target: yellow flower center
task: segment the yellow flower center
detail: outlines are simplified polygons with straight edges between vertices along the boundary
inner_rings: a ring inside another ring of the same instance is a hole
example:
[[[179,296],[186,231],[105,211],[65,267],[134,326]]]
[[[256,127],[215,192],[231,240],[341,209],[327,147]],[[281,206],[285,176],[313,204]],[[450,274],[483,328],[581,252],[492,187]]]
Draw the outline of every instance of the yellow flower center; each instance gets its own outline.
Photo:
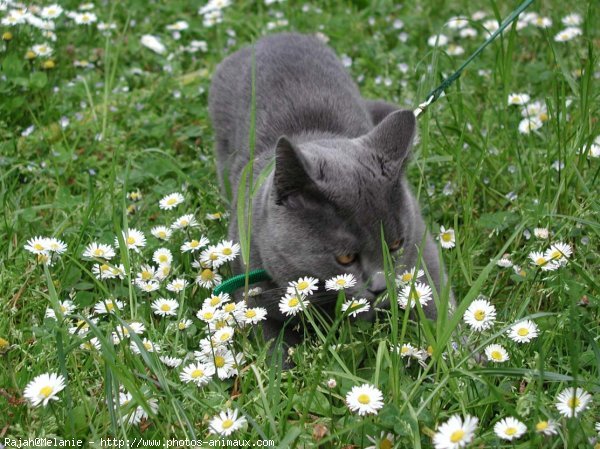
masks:
[[[162,309],[160,310],[167,312],[171,310],[171,306],[169,304],[165,303],[163,304],[162,304],[160,308]]]
[[[567,405],[572,409],[574,409],[580,405],[580,401],[579,398],[575,397],[571,398],[567,401]]]
[[[105,254],[104,250],[100,249],[102,248],[98,248],[94,250],[94,255],[97,256],[103,256]]]
[[[364,394],[359,395],[358,398],[358,402],[364,405],[368,404],[370,403],[370,399],[369,395],[362,393]]]
[[[539,116],[539,118],[542,122],[547,121],[549,117],[548,117],[547,113],[541,113]]]
[[[43,250],[44,248],[42,244],[38,243],[37,243],[33,245],[36,250]]]
[[[289,300],[288,305],[290,307],[294,307],[298,306],[299,302],[300,301],[296,298],[298,297],[294,297]]]
[[[174,205],[177,201],[177,199],[175,198],[170,198],[167,200],[167,204],[170,205]]]
[[[561,258],[562,255],[560,251],[556,250],[553,250],[551,254],[551,259],[557,259]]]
[[[148,351],[152,350],[152,344],[150,342],[146,342],[143,344],[147,351],[148,349]]]
[[[179,324],[178,322],[178,326],[179,330],[183,330],[187,327],[186,326],[184,322],[180,322]]]
[[[209,259],[212,261],[214,261],[218,259],[218,254],[214,253],[216,252],[211,252],[209,255]]]
[[[46,386],[40,389],[40,395],[45,396],[43,397],[48,398],[53,392],[53,387],[51,386]]]
[[[403,345],[401,349],[401,353],[404,354],[408,353],[409,351],[409,347],[405,345]]]
[[[433,346],[429,345],[427,348],[427,352],[430,356],[433,355]]]
[[[142,279],[145,280],[150,280],[152,278],[152,274],[148,271],[143,271],[141,274]]]
[[[411,291],[410,297],[412,300],[416,300],[420,299],[421,295],[417,290],[412,290],[414,291]]]
[[[204,371],[200,369],[196,369],[192,371],[190,375],[193,379],[195,379],[204,375]]]
[[[223,421],[222,424],[223,429],[227,429],[233,426],[234,422],[230,419],[227,419]]]
[[[232,249],[227,247],[223,249],[222,252],[224,255],[228,255],[227,256],[232,254]]]
[[[546,259],[544,257],[540,257],[536,259],[535,263],[538,265],[544,265],[546,263]]]
[[[165,231],[158,231],[157,234],[159,238],[166,238],[166,234],[167,235]]]
[[[180,220],[180,225],[184,227],[185,227],[189,225],[189,221],[187,219],[184,219]]]
[[[341,278],[337,280],[336,279],[336,284],[340,286],[345,286],[346,284],[346,280],[342,278]]]
[[[200,276],[203,281],[210,281],[214,280],[215,276],[213,271],[207,268],[202,271]]]
[[[496,351],[492,351],[491,354],[492,359],[497,360],[502,360],[502,353],[500,351],[494,350]]]
[[[106,310],[108,311],[112,311],[115,307],[114,303],[110,302],[108,303],[106,303]]]
[[[523,328],[518,329],[517,334],[520,336],[527,336],[529,334],[529,330],[527,328],[523,327]]]
[[[235,305],[234,303],[230,303],[223,306],[223,310],[226,312],[230,313],[234,311],[235,309]]]
[[[245,314],[246,318],[252,318],[256,317],[257,313],[253,310],[247,310]]]
[[[214,361],[215,365],[217,368],[221,368],[225,365],[225,361],[224,357],[220,356],[216,356]]]
[[[454,443],[460,442],[465,434],[465,431],[461,429],[454,431],[450,436],[450,441]]]
[[[164,263],[168,261],[168,256],[164,254],[160,254],[158,258],[160,263]]]
[[[297,284],[297,289],[299,290],[303,290],[309,287],[309,283],[305,281],[303,281]]]
[[[128,245],[133,245],[135,242],[135,238],[131,236],[127,237],[126,241]]]
[[[411,273],[406,273],[402,275],[401,280],[404,282],[408,282],[412,280],[413,276]]]
[[[61,312],[65,313],[67,310],[67,309],[64,305],[60,305],[60,308]]]
[[[203,315],[204,319],[209,320],[213,318],[214,317],[214,313],[210,312],[205,312]]]
[[[547,429],[548,427],[548,422],[546,421],[541,421],[536,424],[536,430],[538,431],[542,431]]]
[[[448,232],[444,232],[441,237],[444,242],[450,242],[452,239],[452,234]]]
[[[486,315],[484,310],[476,310],[474,314],[474,318],[478,321],[482,321],[484,320]]]
[[[392,449],[393,445],[393,444],[389,439],[385,438],[379,442],[379,449]]]
[[[220,341],[223,342],[228,340],[231,336],[231,334],[227,333],[223,333],[220,337]]]
[[[199,246],[199,241],[196,240],[192,240],[190,243],[190,247],[195,248]]]
[[[516,434],[517,430],[515,427],[509,427],[505,430],[505,434],[509,436]]]

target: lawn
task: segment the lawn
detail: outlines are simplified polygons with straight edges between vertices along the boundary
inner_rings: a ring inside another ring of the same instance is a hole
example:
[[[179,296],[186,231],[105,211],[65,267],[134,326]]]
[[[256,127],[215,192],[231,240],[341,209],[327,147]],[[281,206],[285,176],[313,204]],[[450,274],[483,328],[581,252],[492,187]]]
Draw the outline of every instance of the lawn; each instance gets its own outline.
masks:
[[[85,447],[150,447],[155,442],[176,447],[263,442],[277,447],[416,448],[500,447],[600,448],[600,302],[599,255],[600,91],[598,9],[595,0],[533,2],[418,119],[419,135],[407,173],[427,224],[440,249],[457,305],[454,313],[429,322],[417,307],[411,315],[393,300],[391,310],[377,323],[348,319],[349,310],[330,321],[311,306],[299,312],[309,338],[287,354],[295,366],[284,370],[260,332],[261,311],[212,295],[214,286],[233,275],[226,254],[240,250],[225,238],[231,210],[245,210],[243,203],[231,205],[218,186],[207,100],[212,72],[225,56],[267,34],[288,31],[316,34],[336,51],[366,98],[383,99],[413,110],[483,42],[516,7],[518,2],[420,0],[399,5],[389,1],[368,2],[214,1],[209,2],[157,1],[26,3],[0,0],[0,324],[0,447],[22,445],[34,438],[51,438],[53,446],[80,440]],[[421,281],[417,276],[396,279],[387,258],[388,297],[401,298]],[[430,300],[447,305],[447,290]]]

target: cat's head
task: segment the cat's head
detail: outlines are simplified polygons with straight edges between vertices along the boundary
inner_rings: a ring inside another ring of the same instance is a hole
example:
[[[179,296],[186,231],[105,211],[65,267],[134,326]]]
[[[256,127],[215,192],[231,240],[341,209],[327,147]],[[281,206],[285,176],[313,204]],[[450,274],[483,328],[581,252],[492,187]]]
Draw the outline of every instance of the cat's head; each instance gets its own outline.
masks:
[[[296,143],[283,136],[277,141],[275,167],[272,175],[266,214],[257,226],[261,226],[261,257],[263,265],[281,288],[289,282],[307,275],[324,280],[340,274],[350,273],[357,279],[357,285],[346,292],[348,296],[374,298],[385,289],[381,234],[382,229],[388,246],[392,252],[401,251],[404,246],[413,243],[415,211],[403,174],[414,136],[416,122],[412,111],[397,111],[387,117],[366,135],[354,139],[338,138]]]

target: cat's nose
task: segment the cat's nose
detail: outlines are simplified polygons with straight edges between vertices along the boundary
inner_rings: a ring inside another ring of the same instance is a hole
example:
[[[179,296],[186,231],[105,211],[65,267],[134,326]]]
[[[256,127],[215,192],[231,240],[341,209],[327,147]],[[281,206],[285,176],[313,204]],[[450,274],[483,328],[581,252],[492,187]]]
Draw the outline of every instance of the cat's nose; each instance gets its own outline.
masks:
[[[368,284],[367,288],[370,293],[376,296],[380,294],[386,290],[386,280],[383,272],[376,272],[371,278]]]

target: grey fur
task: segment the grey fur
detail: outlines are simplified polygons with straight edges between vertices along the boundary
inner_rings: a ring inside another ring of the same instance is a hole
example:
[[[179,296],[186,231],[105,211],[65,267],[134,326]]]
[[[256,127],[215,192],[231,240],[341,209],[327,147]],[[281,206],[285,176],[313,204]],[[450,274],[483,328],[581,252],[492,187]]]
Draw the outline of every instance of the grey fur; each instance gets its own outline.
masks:
[[[437,249],[426,229],[417,204],[403,173],[415,132],[415,117],[411,111],[402,111],[386,102],[363,100],[357,87],[333,52],[314,37],[300,34],[277,34],[259,40],[255,45],[256,133],[255,173],[259,173],[275,157],[275,167],[253,200],[253,234],[251,240],[251,269],[265,268],[274,280],[262,287],[277,294],[258,299],[257,303],[268,307],[269,319],[264,327],[267,337],[277,336],[284,320],[278,310],[277,301],[285,292],[288,282],[307,275],[324,280],[342,273],[352,273],[360,282],[346,294],[373,300],[385,287],[380,236],[382,225],[389,243],[402,237],[404,242],[399,264],[409,270],[417,263],[418,247],[424,240],[423,263],[439,290],[444,274],[440,269]],[[252,49],[247,47],[229,56],[218,66],[210,88],[209,107],[215,133],[217,162],[221,183],[229,182],[235,195],[241,171],[249,160]],[[350,266],[339,266],[334,256],[358,252],[358,262]],[[239,242],[238,227],[234,211],[228,237]],[[432,300],[425,312],[431,319],[437,316]],[[299,339],[288,329],[285,338],[291,343]],[[312,302],[327,301],[320,295],[315,295]],[[241,261],[233,269],[242,273]]]

